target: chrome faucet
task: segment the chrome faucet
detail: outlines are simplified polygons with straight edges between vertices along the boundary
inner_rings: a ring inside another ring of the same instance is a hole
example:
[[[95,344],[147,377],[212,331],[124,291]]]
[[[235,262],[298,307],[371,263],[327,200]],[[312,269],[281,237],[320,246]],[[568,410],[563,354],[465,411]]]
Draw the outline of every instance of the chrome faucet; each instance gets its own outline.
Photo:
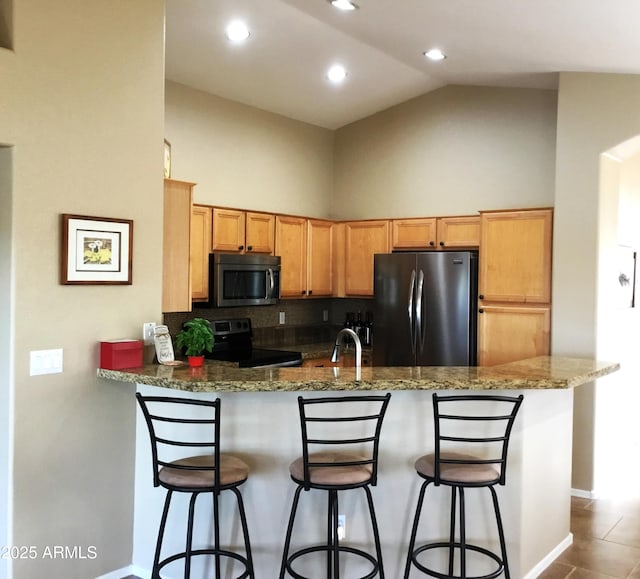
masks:
[[[339,361],[339,353],[342,340],[341,339],[344,334],[349,335],[353,340],[355,344],[355,365],[356,369],[360,369],[362,360],[362,349],[361,342],[356,332],[349,328],[343,328],[337,333],[335,344],[330,361],[334,363]]]

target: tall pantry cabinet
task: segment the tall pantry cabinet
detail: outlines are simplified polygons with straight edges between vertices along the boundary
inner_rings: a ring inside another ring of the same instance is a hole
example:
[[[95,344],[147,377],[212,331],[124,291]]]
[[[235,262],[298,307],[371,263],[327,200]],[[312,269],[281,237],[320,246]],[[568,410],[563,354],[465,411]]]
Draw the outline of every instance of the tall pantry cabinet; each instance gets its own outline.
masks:
[[[481,234],[479,268],[478,360],[480,366],[489,366],[549,354],[550,350],[552,209],[534,209],[530,210],[481,212]]]

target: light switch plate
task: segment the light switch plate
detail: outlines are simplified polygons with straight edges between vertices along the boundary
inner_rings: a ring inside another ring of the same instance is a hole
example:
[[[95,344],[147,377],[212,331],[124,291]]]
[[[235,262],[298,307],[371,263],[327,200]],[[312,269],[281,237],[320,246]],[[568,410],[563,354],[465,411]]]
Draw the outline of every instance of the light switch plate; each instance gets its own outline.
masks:
[[[57,349],[30,351],[30,376],[49,374],[62,373],[63,369],[63,348]]]

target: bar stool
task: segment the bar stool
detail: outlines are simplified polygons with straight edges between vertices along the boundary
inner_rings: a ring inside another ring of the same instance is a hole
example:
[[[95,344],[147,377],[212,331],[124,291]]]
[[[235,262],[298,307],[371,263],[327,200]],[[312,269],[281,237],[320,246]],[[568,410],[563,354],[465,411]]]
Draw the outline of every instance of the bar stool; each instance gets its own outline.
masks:
[[[378,529],[370,486],[376,486],[377,480],[379,440],[383,420],[390,398],[390,394],[383,395],[308,398],[298,397],[302,442],[302,456],[289,465],[291,478],[297,485],[292,504],[283,553],[279,578],[284,579],[286,573],[297,579],[307,579],[293,568],[293,563],[299,558],[312,553],[326,552],[326,579],[340,579],[340,554],[354,555],[371,563],[371,571],[360,579],[371,579],[377,575],[384,579],[382,556]],[[340,544],[338,493],[342,491],[362,488],[366,496],[375,544],[376,557],[363,550]],[[291,539],[301,490],[326,490],[328,494],[328,510],[326,544],[306,547],[289,554]],[[312,579],[318,579],[319,574],[315,571]]]
[[[404,579],[408,579],[412,565],[424,574],[441,579],[447,578],[468,579],[492,579],[503,573],[506,579],[510,578],[503,527],[495,485],[505,485],[507,455],[509,440],[514,421],[523,399],[522,395],[515,397],[491,395],[463,395],[439,396],[434,392],[433,403],[435,438],[435,452],[418,458],[415,464],[417,474],[424,479],[420,491],[410,539],[404,575]],[[466,542],[465,499],[464,489],[473,488],[489,488],[492,498],[500,545],[500,555],[484,547]],[[449,540],[427,543],[415,548],[416,537],[426,489],[432,483],[436,486],[443,485],[451,488]],[[478,553],[495,569],[487,574],[472,576],[467,574],[467,551]],[[424,562],[418,558],[424,552],[438,553],[444,550],[447,571],[433,569],[434,562]],[[460,445],[474,448],[471,454],[464,452]],[[459,535],[456,540],[456,514],[459,520]],[[456,561],[459,574],[455,575]]]
[[[237,487],[248,479],[249,469],[245,462],[234,456],[220,452],[220,399],[210,400],[157,396],[144,396],[137,392],[136,397],[143,413],[150,435],[153,466],[153,484],[167,489],[157,540],[151,579],[159,579],[162,567],[184,558],[184,579],[190,578],[192,558],[198,556],[213,556],[215,564],[215,578],[230,577],[229,572],[237,572],[235,561],[243,568],[242,572],[234,579],[254,578],[254,572],[246,517],[242,497]],[[185,551],[160,559],[164,533],[173,492],[190,493]],[[219,494],[227,489],[236,496],[244,541],[246,555],[242,555],[220,547]],[[193,527],[196,499],[202,493],[211,493],[213,500],[214,547],[192,550]],[[176,452],[176,448],[188,449],[199,454],[177,459],[167,456]],[[204,431],[204,439],[196,438],[196,431]],[[221,566],[222,558],[227,562],[226,569]],[[202,454],[202,449],[208,449],[208,454]]]

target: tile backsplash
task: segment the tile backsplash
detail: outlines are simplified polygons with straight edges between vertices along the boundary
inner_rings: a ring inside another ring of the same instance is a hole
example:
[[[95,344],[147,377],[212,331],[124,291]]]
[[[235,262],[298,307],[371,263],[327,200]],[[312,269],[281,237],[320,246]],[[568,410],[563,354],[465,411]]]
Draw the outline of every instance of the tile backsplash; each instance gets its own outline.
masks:
[[[212,320],[247,317],[251,319],[255,345],[264,347],[289,346],[331,341],[344,322],[347,312],[362,312],[363,320],[366,311],[373,311],[373,299],[341,299],[283,300],[278,304],[273,306],[237,307],[231,308],[202,308],[196,307],[190,312],[164,314],[164,322],[169,328],[171,335],[175,336],[180,330],[184,322],[195,317],[201,317]],[[285,324],[279,324],[281,312],[284,312]],[[328,314],[328,321],[322,321],[325,310]]]

